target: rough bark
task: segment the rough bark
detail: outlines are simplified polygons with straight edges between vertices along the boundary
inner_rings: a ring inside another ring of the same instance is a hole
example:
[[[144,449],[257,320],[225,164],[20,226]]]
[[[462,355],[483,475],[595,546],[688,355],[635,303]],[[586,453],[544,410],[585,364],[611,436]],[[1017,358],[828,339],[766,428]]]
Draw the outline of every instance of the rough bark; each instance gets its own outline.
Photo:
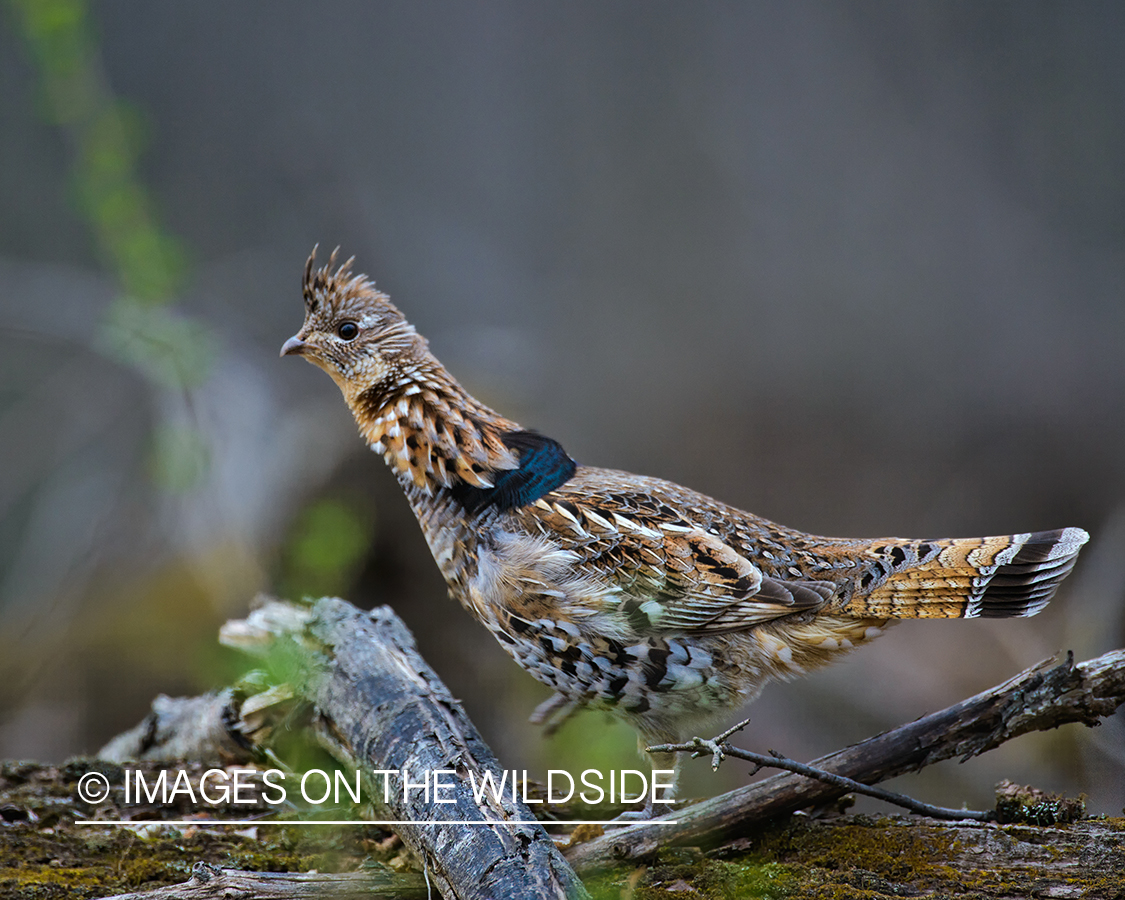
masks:
[[[970,822],[954,823],[915,818],[876,818],[859,816],[823,821],[794,817],[757,830],[750,836],[704,857],[725,860],[768,859],[776,871],[770,894],[816,898],[860,897],[979,898],[983,900],[1021,900],[1032,897],[1118,900],[1125,895],[1125,819],[1088,819],[1066,826],[999,825]]]
[[[383,817],[397,821],[394,830],[423,861],[430,879],[445,897],[586,897],[585,889],[527,805],[508,794],[499,799],[484,791],[478,803],[470,784],[490,773],[498,784],[502,774],[497,761],[455,699],[417,651],[408,629],[388,607],[364,613],[339,599],[322,599],[310,610],[269,601],[243,622],[227,623],[222,632],[222,642],[250,652],[284,654],[293,689],[315,707],[314,728],[320,741],[336,758],[357,769],[398,771],[414,785],[433,780],[433,772],[444,770],[441,805],[420,790],[404,791],[402,779],[393,775],[386,790],[382,778],[369,780],[369,793]]]
[[[116,736],[98,752],[98,758],[118,763],[132,760],[158,762],[185,760],[208,761],[223,765],[251,760],[251,753],[247,746],[236,739],[225,718],[232,700],[232,693],[229,689],[189,698],[171,698],[161,694],[153,700],[149,715],[132,729]]]
[[[928,819],[848,816],[824,821],[793,817],[754,829],[752,834],[705,854],[694,849],[663,851],[643,867],[630,865],[591,876],[591,886],[600,896],[627,896],[628,889],[647,897],[716,896],[788,896],[818,898],[900,896],[922,898],[972,897],[981,900],[1022,900],[1029,897],[1120,900],[1125,879],[1125,819],[1089,819],[1063,827],[936,822]],[[364,897],[392,897],[411,900],[428,896],[422,876],[367,871],[336,875],[258,873],[198,863],[186,884],[116,895],[105,900],[228,900],[233,897],[252,897],[258,900],[305,900],[312,897],[342,900]]]
[[[927,898],[981,898],[1072,897],[1121,899],[1125,876],[1125,819],[1087,819],[1065,826],[1010,825],[938,822],[918,817],[849,816],[826,820],[791,815],[750,829],[748,835],[705,853],[693,848],[664,849],[641,866],[629,863],[602,873],[587,873],[592,894],[616,898],[631,888],[636,896],[673,899],[688,896],[788,896],[814,898],[901,896]],[[200,827],[133,830],[75,827],[71,822],[92,812],[75,799],[75,780],[88,770],[102,768],[118,778],[105,762],[75,760],[64,767],[0,762],[0,897],[22,900],[82,898],[111,895],[117,900],[196,900],[239,897],[289,898],[393,895],[406,899],[427,897],[423,875],[396,870],[406,861],[398,842],[375,829],[354,827],[338,831],[267,826],[249,831],[200,823]],[[266,874],[241,870],[262,867],[304,874]],[[294,854],[294,844],[314,835],[316,843]],[[307,872],[326,864],[344,875]],[[154,885],[185,880],[188,869],[194,876],[185,883],[159,887]],[[135,764],[151,773],[160,766]],[[203,860],[207,869],[191,868]]]

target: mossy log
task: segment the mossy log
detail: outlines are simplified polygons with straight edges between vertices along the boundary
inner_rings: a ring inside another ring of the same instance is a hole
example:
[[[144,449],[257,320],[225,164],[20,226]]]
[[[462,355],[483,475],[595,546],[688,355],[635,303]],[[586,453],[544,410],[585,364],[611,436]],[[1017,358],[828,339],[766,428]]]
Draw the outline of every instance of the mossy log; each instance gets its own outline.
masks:
[[[335,874],[254,872],[220,867],[205,863],[197,863],[193,866],[191,879],[187,883],[144,891],[115,895],[104,900],[256,900],[387,900],[421,900],[429,895],[423,879],[418,876],[396,876],[378,872],[346,873]]]

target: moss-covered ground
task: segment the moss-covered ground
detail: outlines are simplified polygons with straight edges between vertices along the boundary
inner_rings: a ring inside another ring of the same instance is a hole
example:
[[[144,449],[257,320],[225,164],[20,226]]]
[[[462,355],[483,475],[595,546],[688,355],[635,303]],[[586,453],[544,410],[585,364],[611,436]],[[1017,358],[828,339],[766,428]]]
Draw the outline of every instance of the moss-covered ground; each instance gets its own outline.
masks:
[[[204,817],[191,825],[122,827],[75,825],[75,820],[124,818],[121,791],[115,787],[107,801],[94,808],[78,799],[78,780],[89,771],[103,771],[114,785],[122,784],[122,774],[106,764],[77,760],[60,767],[30,763],[0,763],[0,898],[7,900],[78,900],[187,882],[194,864],[205,862],[216,866],[266,872],[347,872],[382,863],[394,869],[409,869],[413,864],[392,832],[372,826],[343,827],[259,824],[245,827],[213,826]],[[149,811],[132,806],[127,813],[133,818],[171,818],[177,810],[163,807]],[[215,818],[230,817],[230,810],[219,808]],[[253,808],[238,812],[251,817],[261,811]]]
[[[1068,897],[1125,900],[1125,819],[1089,819],[1058,825],[946,823],[912,817],[845,816],[824,820],[795,816],[759,828],[729,844],[704,852],[695,848],[668,848],[646,863],[590,875],[584,878],[595,900],[661,900],[751,898],[976,898]],[[391,832],[372,826],[291,825],[218,826],[204,818],[180,825],[150,825],[131,828],[75,825],[75,820],[93,817],[120,818],[123,808],[119,791],[95,809],[77,799],[77,780],[88,771],[103,769],[113,785],[122,775],[101,763],[79,760],[57,767],[26,763],[0,763],[0,897],[13,900],[76,900],[183,883],[196,863],[254,871],[291,872],[352,872],[382,866],[404,874],[418,869]],[[130,806],[127,814],[142,819],[145,811]],[[230,811],[219,809],[215,818],[229,817]]]

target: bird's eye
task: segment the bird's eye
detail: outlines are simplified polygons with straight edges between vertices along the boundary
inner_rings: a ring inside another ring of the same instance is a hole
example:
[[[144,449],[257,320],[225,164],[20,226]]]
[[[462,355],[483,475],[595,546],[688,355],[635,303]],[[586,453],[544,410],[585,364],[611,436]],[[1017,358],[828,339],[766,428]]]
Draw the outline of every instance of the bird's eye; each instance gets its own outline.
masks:
[[[346,341],[351,341],[358,335],[359,329],[357,323],[350,321],[344,321],[337,326],[336,332],[339,337]]]

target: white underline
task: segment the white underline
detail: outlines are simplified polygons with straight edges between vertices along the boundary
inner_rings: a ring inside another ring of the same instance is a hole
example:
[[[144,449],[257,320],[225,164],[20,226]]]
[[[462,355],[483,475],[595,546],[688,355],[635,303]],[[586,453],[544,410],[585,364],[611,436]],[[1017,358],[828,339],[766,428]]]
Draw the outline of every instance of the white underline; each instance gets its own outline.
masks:
[[[568,820],[562,821],[516,820],[493,821],[487,820],[294,820],[275,820],[261,819],[239,820],[203,819],[199,820],[75,820],[74,825],[113,826],[186,826],[209,827],[219,825],[232,826],[283,825],[309,826],[314,825],[370,825],[381,826],[414,825],[428,826],[441,825],[468,825],[487,826],[510,825],[531,825],[556,826],[577,825],[628,826],[638,822],[607,820]],[[656,825],[677,824],[678,820],[672,819],[639,820]]]

